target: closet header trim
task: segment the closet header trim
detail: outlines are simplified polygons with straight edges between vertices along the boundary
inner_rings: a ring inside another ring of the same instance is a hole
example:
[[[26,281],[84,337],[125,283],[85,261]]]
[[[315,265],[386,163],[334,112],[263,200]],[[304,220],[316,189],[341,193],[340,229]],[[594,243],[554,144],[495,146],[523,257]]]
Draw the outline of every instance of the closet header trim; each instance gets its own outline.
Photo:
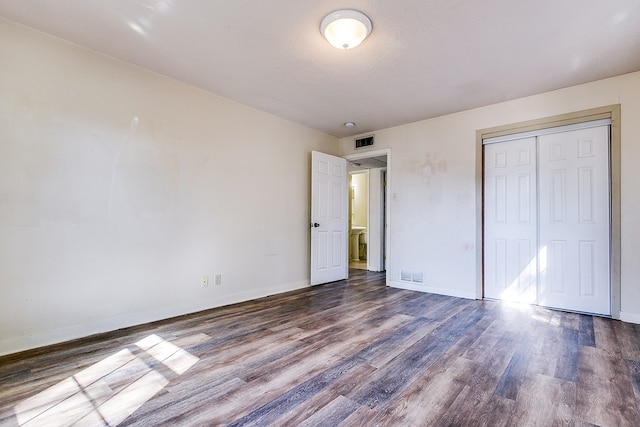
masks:
[[[596,120],[566,125],[553,127],[517,133],[493,137],[483,139],[482,144],[484,145],[527,138],[564,132],[581,129],[610,125],[612,121],[609,117],[605,119]]]

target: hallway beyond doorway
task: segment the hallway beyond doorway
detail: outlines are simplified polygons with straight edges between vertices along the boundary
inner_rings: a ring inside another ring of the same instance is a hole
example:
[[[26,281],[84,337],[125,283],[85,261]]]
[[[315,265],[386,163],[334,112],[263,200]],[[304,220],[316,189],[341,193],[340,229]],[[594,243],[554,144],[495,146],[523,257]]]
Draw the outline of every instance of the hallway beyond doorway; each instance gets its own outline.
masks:
[[[349,266],[350,269],[356,269],[363,270],[367,270],[367,261],[365,260],[361,260],[359,261],[350,261]]]

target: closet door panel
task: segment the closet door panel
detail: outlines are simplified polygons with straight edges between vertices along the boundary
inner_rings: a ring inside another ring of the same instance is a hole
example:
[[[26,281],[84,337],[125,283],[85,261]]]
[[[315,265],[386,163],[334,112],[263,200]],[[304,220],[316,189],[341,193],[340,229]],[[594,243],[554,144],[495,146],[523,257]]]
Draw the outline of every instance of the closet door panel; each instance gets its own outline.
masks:
[[[539,267],[539,287],[538,294],[539,304],[545,306],[606,315],[610,314],[610,252],[609,135],[608,125],[542,136],[538,138],[539,159],[538,170],[539,194],[539,250],[541,255]]]
[[[485,145],[484,154],[484,295],[488,298],[536,303],[537,250],[536,245],[536,160],[535,137]]]

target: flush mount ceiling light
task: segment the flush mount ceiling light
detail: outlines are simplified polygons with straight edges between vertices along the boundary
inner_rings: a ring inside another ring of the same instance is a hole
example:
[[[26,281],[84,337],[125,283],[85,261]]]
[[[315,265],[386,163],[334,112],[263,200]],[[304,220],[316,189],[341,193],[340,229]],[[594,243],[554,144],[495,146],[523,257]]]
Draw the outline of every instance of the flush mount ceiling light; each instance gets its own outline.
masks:
[[[372,24],[370,19],[364,14],[356,10],[346,9],[332,12],[325,16],[321,22],[320,31],[324,37],[328,40],[331,45],[337,48],[346,50],[358,46],[370,33],[372,29]]]

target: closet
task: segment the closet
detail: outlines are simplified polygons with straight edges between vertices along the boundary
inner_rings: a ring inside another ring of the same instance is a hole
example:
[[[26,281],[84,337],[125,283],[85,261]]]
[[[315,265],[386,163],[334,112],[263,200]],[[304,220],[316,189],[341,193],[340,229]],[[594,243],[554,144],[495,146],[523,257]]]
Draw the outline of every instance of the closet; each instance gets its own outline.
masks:
[[[516,301],[572,311],[607,315],[611,315],[611,285],[610,132],[610,119],[491,138],[483,140],[483,250],[484,298]]]

